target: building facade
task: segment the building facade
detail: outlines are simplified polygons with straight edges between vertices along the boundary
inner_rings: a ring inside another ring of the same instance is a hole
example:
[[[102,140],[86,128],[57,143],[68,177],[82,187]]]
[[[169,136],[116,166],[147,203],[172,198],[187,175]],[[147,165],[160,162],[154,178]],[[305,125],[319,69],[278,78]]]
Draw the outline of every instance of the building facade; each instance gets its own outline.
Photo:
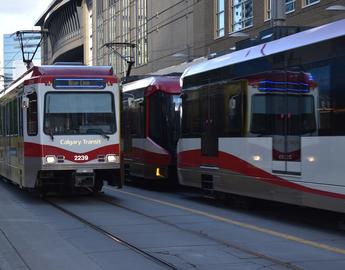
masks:
[[[36,24],[49,31],[49,35],[43,44],[42,55],[45,63],[49,64],[59,61],[77,61],[92,65],[112,65],[118,75],[125,76],[129,61],[134,61],[132,74],[139,75],[158,72],[169,67],[177,67],[182,63],[189,63],[195,59],[212,57],[229,52],[244,39],[254,39],[263,31],[275,25],[310,27],[317,26],[345,18],[345,11],[330,11],[325,9],[331,6],[345,4],[344,0],[282,0],[281,12],[276,12],[273,0],[122,0],[73,0],[67,1],[55,0]],[[181,71],[177,68],[173,71]]]

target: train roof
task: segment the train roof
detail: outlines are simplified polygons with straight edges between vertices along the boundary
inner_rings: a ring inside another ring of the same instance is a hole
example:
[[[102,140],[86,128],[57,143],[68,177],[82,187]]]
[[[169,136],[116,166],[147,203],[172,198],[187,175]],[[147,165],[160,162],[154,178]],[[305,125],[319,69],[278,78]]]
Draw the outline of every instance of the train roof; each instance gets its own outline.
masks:
[[[31,78],[25,80],[24,83],[26,85],[35,83],[39,83],[52,82],[53,79],[57,77],[64,78],[106,78],[110,79],[112,83],[118,83],[118,78],[114,74],[112,66],[95,66],[73,65],[47,65],[45,66],[35,66],[30,69],[31,74]]]
[[[180,82],[180,77],[178,76],[151,76],[146,78],[131,82],[123,85],[123,92],[131,91],[133,90],[146,88],[146,95],[148,95],[155,91],[159,91],[158,90],[173,94],[175,93],[177,94],[181,92]]]
[[[181,78],[182,78],[220,68],[266,56],[296,48],[316,43],[343,36],[345,35],[345,19],[343,19],[338,21],[310,29],[276,40],[251,47],[240,50],[191,66],[185,70]]]
[[[46,66],[34,66],[32,69],[32,77],[41,76],[112,76],[114,75],[112,66],[95,66],[73,65],[48,65]]]

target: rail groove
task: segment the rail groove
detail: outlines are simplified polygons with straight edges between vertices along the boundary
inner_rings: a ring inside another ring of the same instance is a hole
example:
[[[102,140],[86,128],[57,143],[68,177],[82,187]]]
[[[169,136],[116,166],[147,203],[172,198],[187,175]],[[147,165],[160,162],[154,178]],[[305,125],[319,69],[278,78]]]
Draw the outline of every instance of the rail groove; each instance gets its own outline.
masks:
[[[87,226],[118,243],[119,243],[125,246],[131,250],[145,257],[151,261],[164,267],[167,269],[177,270],[179,268],[177,268],[172,264],[165,261],[137,247],[130,243],[111,233],[92,223],[74,213],[59,205],[53,202],[46,198],[45,201],[54,207],[66,214],[72,217]]]

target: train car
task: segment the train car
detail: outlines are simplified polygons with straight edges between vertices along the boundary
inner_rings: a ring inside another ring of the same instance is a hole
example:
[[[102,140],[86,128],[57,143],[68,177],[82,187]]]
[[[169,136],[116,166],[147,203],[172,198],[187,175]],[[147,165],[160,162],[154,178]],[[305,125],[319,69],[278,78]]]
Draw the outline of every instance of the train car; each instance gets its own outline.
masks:
[[[178,156],[178,171],[180,184],[200,188],[210,193],[234,194],[341,212],[345,212],[345,187],[344,174],[345,162],[343,156],[345,152],[345,81],[345,19],[234,52],[190,67],[182,76],[182,129],[177,148]]]
[[[181,89],[179,81],[180,76],[152,76],[124,84],[123,89],[123,124],[124,152],[123,150],[125,173],[127,177],[131,176],[171,183],[175,181],[177,176],[176,169],[176,146],[179,135],[180,127],[180,107],[181,101],[180,97]]]
[[[43,193],[57,191],[88,189],[93,192],[101,191],[104,179],[110,184],[121,187],[120,173],[119,120],[120,113],[119,108],[120,101],[118,80],[114,75],[111,67],[69,66],[52,65],[51,66],[34,66],[0,94],[0,172],[1,176],[17,184],[24,189],[36,189]]]

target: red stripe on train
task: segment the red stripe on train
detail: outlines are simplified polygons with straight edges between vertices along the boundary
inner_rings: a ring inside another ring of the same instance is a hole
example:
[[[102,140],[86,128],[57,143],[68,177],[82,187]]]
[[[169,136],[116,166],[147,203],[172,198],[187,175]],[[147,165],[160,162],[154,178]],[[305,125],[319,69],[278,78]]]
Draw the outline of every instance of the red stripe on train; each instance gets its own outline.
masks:
[[[102,155],[113,154],[119,155],[119,144],[114,144],[98,148],[91,151],[79,153],[69,151],[65,149],[53,146],[47,145],[43,145],[34,143],[24,142],[24,156],[29,157],[43,157],[47,155],[53,155],[57,156],[60,155],[64,156],[66,160],[72,161],[78,163],[84,163],[96,159],[98,155]],[[75,160],[75,155],[87,155],[89,160]]]
[[[142,149],[134,147],[132,147],[131,151],[124,154],[125,157],[140,161],[147,164],[158,165],[170,165],[172,161],[170,154],[160,154],[152,152]]]
[[[345,195],[311,188],[294,183],[267,172],[233,155],[223,152],[219,151],[217,157],[208,157],[202,156],[200,150],[192,150],[178,153],[178,167],[183,168],[190,167],[198,168],[202,165],[211,165],[219,167],[219,168],[229,170],[244,175],[249,176],[256,180],[297,190],[308,193],[320,195],[335,198],[341,199],[345,199]]]

